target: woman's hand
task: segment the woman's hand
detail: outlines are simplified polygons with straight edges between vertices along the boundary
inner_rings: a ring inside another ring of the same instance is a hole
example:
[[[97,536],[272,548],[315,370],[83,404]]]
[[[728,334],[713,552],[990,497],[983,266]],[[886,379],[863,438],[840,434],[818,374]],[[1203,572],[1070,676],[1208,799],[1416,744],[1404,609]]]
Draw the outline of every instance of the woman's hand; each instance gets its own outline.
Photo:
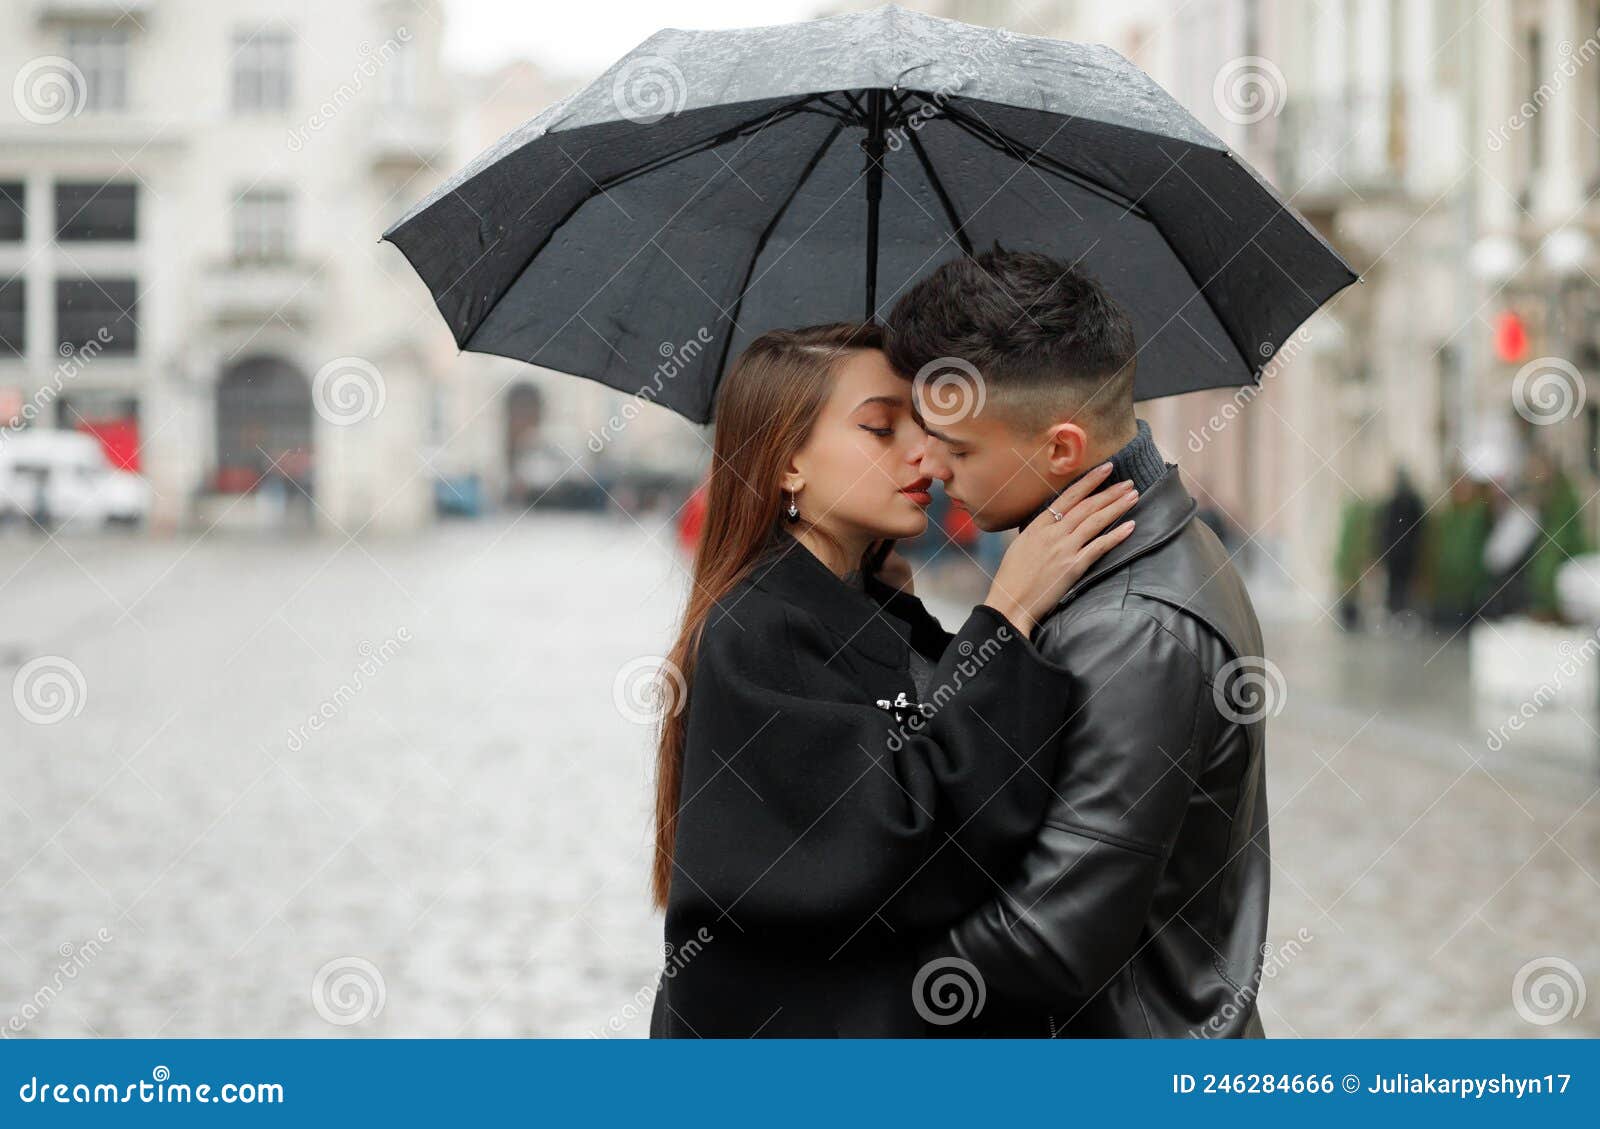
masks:
[[[875,569],[872,563],[880,552],[883,542],[874,542],[867,552],[866,559],[870,575],[874,576],[882,584],[910,595],[914,594],[914,574],[908,560],[896,550],[892,550]]]
[[[1064,517],[1057,521],[1047,509],[1022,530],[1007,550],[984,603],[998,611],[1026,637],[1031,634],[1038,621],[1097,560],[1131,534],[1135,522],[1129,521],[1105,531],[1137,502],[1138,495],[1129,481],[1095,492],[1112,469],[1108,462],[1085,474],[1051,503],[1050,509]]]

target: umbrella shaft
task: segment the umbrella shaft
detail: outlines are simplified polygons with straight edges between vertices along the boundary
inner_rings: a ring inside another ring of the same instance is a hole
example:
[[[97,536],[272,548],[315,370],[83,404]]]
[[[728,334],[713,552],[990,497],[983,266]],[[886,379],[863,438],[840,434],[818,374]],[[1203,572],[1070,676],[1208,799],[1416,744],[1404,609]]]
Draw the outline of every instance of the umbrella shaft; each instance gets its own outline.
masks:
[[[866,240],[865,321],[872,322],[876,317],[876,303],[880,204],[882,195],[883,161],[885,150],[885,92],[879,88],[867,92],[868,108],[868,134],[862,145],[867,155],[867,217]]]

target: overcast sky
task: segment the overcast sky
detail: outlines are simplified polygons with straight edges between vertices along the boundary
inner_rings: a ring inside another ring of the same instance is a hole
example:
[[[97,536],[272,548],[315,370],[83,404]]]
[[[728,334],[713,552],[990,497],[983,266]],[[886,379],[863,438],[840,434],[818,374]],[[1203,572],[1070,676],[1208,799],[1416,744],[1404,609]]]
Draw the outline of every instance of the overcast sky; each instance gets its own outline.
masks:
[[[514,58],[530,58],[553,72],[591,78],[661,27],[719,28],[790,22],[812,16],[823,7],[821,0],[765,0],[757,5],[743,0],[602,0],[447,0],[446,58],[452,65],[473,70],[489,69]]]

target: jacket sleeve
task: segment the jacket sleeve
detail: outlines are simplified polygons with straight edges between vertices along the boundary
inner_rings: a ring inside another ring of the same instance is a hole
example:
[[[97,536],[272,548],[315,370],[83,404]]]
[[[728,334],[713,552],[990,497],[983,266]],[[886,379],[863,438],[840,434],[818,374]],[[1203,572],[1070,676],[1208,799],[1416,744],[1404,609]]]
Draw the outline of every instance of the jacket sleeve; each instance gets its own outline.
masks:
[[[1157,887],[1195,790],[1197,734],[1208,732],[1218,715],[1198,658],[1154,617],[1139,610],[1111,609],[1047,621],[1037,637],[1044,654],[1076,672],[1073,708],[1062,731],[1056,802],[1020,866],[997,896],[922,947],[922,960],[955,955],[974,963],[988,989],[1034,1005],[1088,999],[1115,976],[1136,951]]]
[[[901,723],[839,672],[840,641],[805,614],[765,604],[754,614],[739,607],[740,626],[725,618],[707,626],[698,650],[691,693],[676,838],[673,899],[688,899],[744,929],[778,926],[796,932],[842,930],[844,940],[880,913],[891,926],[925,930],[947,924],[979,902],[989,886],[930,880],[929,866],[948,867],[965,877],[1014,865],[1044,815],[1054,761],[1047,735],[1065,715],[1065,673],[1054,668],[994,608],[977,606],[934,668],[930,709]]]

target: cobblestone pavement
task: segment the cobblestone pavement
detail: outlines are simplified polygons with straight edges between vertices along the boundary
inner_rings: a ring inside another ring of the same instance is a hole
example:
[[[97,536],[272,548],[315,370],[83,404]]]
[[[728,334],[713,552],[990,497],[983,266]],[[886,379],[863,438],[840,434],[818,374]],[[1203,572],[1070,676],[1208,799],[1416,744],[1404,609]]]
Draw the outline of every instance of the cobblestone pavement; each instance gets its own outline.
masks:
[[[669,535],[628,521],[540,515],[443,528],[412,539],[35,539],[0,536],[0,670],[11,695],[0,695],[0,1023],[37,1035],[526,1035],[645,1034],[661,928],[645,899],[651,731],[630,719],[629,663],[665,650],[682,587]],[[1272,1035],[1600,1034],[1596,1005],[1546,1027],[1521,1018],[1512,983],[1527,961],[1558,956],[1600,986],[1600,778],[1586,765],[1532,766],[1490,755],[1411,700],[1404,675],[1429,656],[1404,641],[1352,641],[1304,627],[1272,633],[1288,689],[1270,729],[1275,952],[1261,1000]],[[1434,677],[1451,683],[1448,652]]]

